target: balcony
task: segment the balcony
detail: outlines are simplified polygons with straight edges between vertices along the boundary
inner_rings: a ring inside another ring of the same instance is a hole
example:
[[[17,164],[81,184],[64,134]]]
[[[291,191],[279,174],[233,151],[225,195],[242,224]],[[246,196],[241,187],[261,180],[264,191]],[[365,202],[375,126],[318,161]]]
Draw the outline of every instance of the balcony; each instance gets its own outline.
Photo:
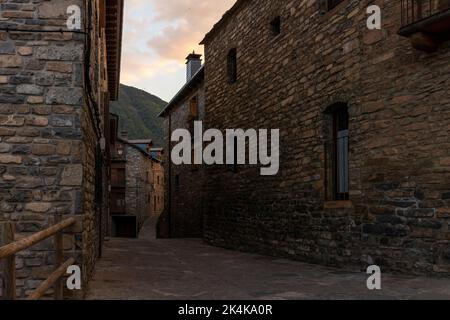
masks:
[[[450,0],[401,0],[401,27],[398,34],[409,38],[414,48],[428,52],[435,52],[441,43],[450,39]]]

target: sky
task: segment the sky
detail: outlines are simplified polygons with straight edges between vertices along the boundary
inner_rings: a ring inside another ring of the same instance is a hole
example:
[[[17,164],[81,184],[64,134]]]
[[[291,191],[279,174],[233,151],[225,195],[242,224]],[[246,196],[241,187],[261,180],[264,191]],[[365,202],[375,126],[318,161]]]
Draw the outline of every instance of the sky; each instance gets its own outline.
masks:
[[[203,54],[203,47],[198,44],[204,36],[230,7],[234,4],[235,0],[126,0],[125,5],[125,11],[122,56],[121,83],[142,89],[161,98],[166,101],[170,100],[186,82],[186,70],[185,57],[194,50],[198,53]]]

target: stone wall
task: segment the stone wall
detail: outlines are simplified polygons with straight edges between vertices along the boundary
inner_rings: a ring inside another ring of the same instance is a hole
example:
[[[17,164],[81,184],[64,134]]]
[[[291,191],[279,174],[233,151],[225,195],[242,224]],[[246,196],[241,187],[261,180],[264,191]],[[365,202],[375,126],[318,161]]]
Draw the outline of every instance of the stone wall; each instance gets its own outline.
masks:
[[[158,160],[152,160],[152,177],[153,185],[152,192],[153,196],[151,200],[152,207],[151,210],[153,216],[158,217],[161,215],[164,209],[165,197],[165,180],[164,167],[162,163]]]
[[[105,161],[105,150],[101,150],[100,140],[105,138],[105,111],[109,117],[108,102],[104,98],[108,90],[106,66],[106,40],[104,30],[100,28],[99,18],[99,1],[89,1],[86,9],[88,18],[87,25],[89,25],[90,31],[87,37],[87,50],[89,59],[84,62],[83,67],[89,73],[84,76],[84,92],[85,102],[81,111],[81,124],[83,136],[82,158],[83,174],[82,188],[83,200],[83,224],[81,242],[82,240],[83,276],[83,281],[86,286],[94,270],[95,263],[101,252],[102,242],[107,231],[109,215],[108,210],[108,197],[107,175]]]
[[[23,1],[3,0],[0,4],[0,28],[26,29],[31,31],[0,31],[0,221],[15,221],[18,236],[28,235],[52,225],[54,213],[60,213],[65,218],[73,216],[78,219],[77,225],[67,232],[64,245],[67,256],[75,256],[82,269],[84,284],[89,280],[97,254],[99,241],[94,202],[95,178],[95,150],[101,131],[99,99],[98,92],[102,90],[102,82],[94,74],[100,75],[102,66],[100,51],[104,48],[99,37],[97,7],[84,8],[84,0]],[[27,294],[52,272],[54,255],[52,238],[17,255],[17,294],[21,297]],[[74,4],[79,5],[83,12],[87,8],[92,19],[92,32],[88,38],[92,41],[90,49],[90,84],[85,84],[84,67],[85,35],[71,32],[38,32],[43,29],[65,28],[67,7]]]
[[[149,156],[145,156],[141,151],[137,150],[137,147],[133,147],[129,145],[126,145],[126,194],[125,198],[127,215],[133,215],[137,217],[137,227],[139,232],[146,220],[150,217],[151,211],[152,181],[152,169],[151,165],[152,161]]]
[[[160,219],[159,232],[161,237],[185,238],[196,237],[202,237],[203,231],[203,218],[202,205],[203,201],[202,192],[204,176],[204,168],[201,166],[184,165],[176,166],[170,163],[170,156],[172,148],[177,144],[171,142],[164,154],[164,169],[166,185],[166,189],[164,210]],[[170,111],[170,115],[165,117],[165,136],[169,142],[173,131],[177,129],[191,129],[193,123],[190,117],[190,112],[189,101],[196,96],[198,100],[198,120],[203,120],[205,116],[205,90],[203,84],[201,84],[181,102]]]
[[[366,1],[346,0],[329,12],[323,13],[318,1],[262,0],[247,2],[220,26],[218,31],[206,40],[206,120],[208,127],[222,129],[233,128],[280,129],[280,171],[277,176],[261,177],[258,166],[240,166],[236,174],[224,166],[208,167],[204,209],[206,241],[215,245],[328,265],[364,267],[375,262],[387,271],[450,274],[450,160],[450,77],[450,43],[446,43],[435,53],[429,54],[413,50],[409,40],[396,35],[401,23],[400,1]],[[350,116],[350,202],[325,202],[325,150],[327,115],[323,112],[335,102],[348,103]],[[368,4],[380,4],[383,14],[382,30],[369,31],[366,26]],[[231,48],[237,48],[238,80],[233,84],[227,83],[227,54]],[[270,23],[277,15],[281,16],[281,34],[275,37],[271,32]]]

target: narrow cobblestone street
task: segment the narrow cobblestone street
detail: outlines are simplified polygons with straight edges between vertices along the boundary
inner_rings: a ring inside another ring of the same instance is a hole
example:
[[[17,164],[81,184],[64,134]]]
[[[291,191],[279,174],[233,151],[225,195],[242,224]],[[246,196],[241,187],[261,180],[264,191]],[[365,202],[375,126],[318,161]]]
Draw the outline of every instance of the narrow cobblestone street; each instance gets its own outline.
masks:
[[[131,299],[156,300],[167,299],[174,300],[181,299],[192,300],[213,299],[217,300],[228,299],[242,300],[249,299],[378,299],[450,299],[450,279],[382,275],[382,291],[369,291],[366,287],[366,274],[352,272],[252,254],[230,251],[205,245],[201,240],[155,240],[153,229],[153,225],[150,221],[141,232],[142,236],[139,240],[119,239],[111,239],[106,246],[104,256],[97,264],[95,276],[91,283],[87,299]]]

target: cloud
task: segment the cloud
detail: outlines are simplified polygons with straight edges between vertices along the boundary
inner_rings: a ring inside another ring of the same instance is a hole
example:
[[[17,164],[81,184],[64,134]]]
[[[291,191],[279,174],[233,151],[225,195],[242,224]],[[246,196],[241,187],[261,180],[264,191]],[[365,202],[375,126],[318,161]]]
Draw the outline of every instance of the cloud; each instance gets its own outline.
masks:
[[[122,59],[122,82],[148,90],[167,98],[174,94],[179,88],[184,75],[184,58],[194,50],[199,53],[203,53],[203,48],[198,44],[204,36],[230,7],[234,4],[235,0],[126,0],[125,5],[125,14]],[[161,77],[165,77],[164,83],[174,87],[165,89],[160,93],[152,89],[159,86]]]
[[[223,0],[219,1],[203,0],[152,0],[156,13],[155,21],[166,22],[170,24],[164,28],[160,34],[151,38],[148,42],[149,47],[156,51],[160,55],[169,59],[180,60],[184,59],[189,52],[195,50],[202,53],[202,48],[197,44],[202,40],[204,36],[220,18],[226,10],[231,7],[235,0]]]

